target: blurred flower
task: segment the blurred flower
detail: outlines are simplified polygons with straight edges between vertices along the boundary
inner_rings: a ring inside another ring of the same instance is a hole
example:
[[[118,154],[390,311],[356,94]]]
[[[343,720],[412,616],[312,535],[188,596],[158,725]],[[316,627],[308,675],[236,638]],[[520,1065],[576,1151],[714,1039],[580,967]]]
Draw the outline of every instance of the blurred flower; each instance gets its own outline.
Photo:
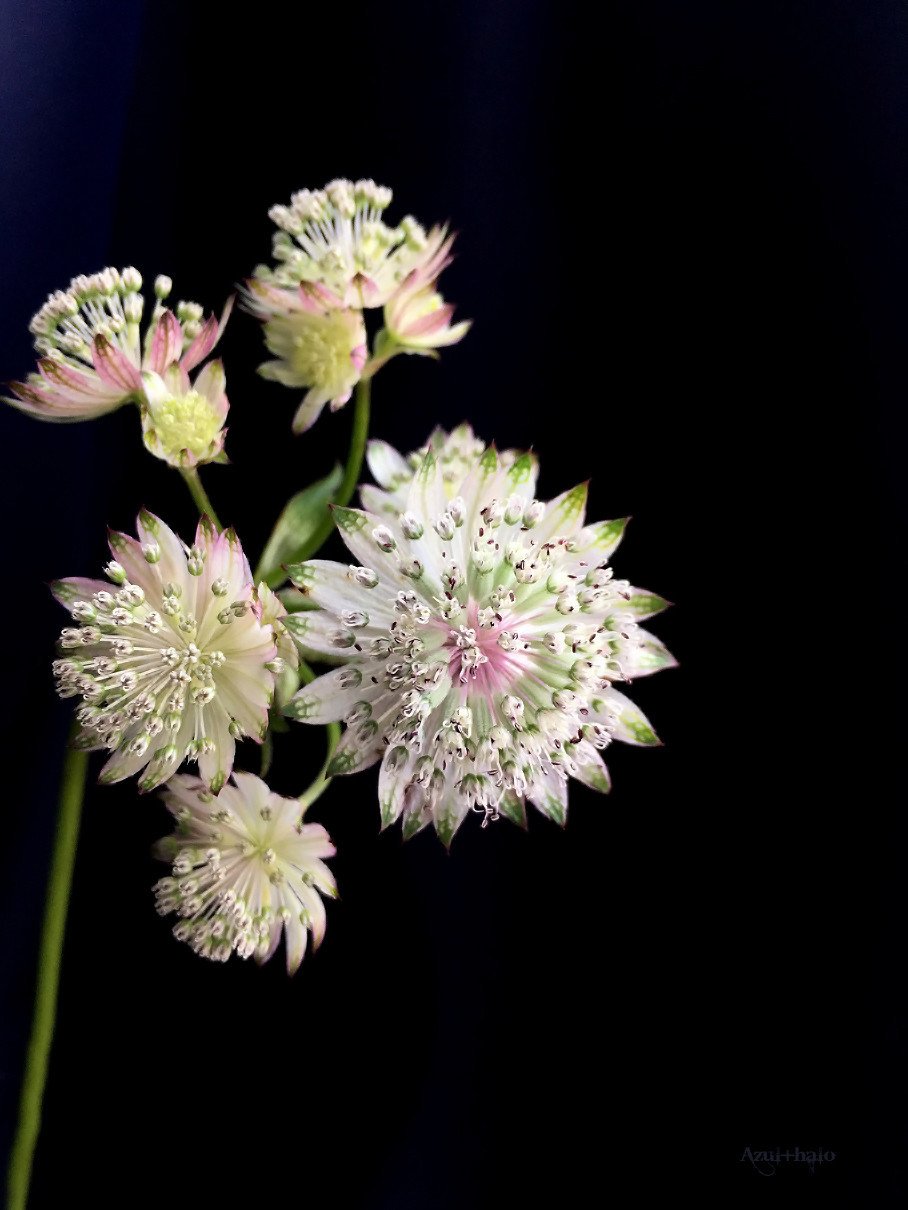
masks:
[[[233,530],[217,534],[207,517],[201,518],[193,545],[187,548],[166,524],[144,510],[137,521],[139,540],[112,531],[109,539],[113,560],[104,569],[112,583],[80,578],[63,579],[52,584],[53,595],[70,611],[77,625],[63,630],[60,641],[63,656],[53,664],[59,695],[83,699],[75,715],[83,729],[77,743],[87,749],[107,748],[113,753],[101,772],[101,782],[115,782],[140,773],[139,789],[148,791],[170,778],[184,760],[197,760],[201,778],[216,794],[232,770],[236,740],[244,735],[262,741],[276,678],[284,667],[277,653],[273,623],[264,622],[247,560]]]
[[[215,347],[230,311],[229,302],[219,322],[212,316],[204,318],[200,305],[190,302],[178,302],[175,313],[161,304],[173,288],[170,279],[162,276],[155,281],[156,304],[143,340],[140,329],[144,306],[141,276],[135,268],[107,268],[95,274],[74,278],[66,291],[53,293],[33,318],[30,325],[39,359],[38,372],[29,374],[27,381],[9,384],[14,397],[4,397],[12,406],[46,421],[67,422],[92,419],[131,401],[143,402],[142,370],[162,376],[175,362],[186,374],[202,362]]]
[[[167,368],[162,376],[149,371],[142,374],[144,397],[142,420],[144,442],[149,451],[175,467],[190,468],[202,463],[223,459],[223,450],[226,431],[223,426],[229,407],[225,389],[225,375],[220,359],[209,363],[200,371],[194,383],[190,382],[189,375],[176,363]]]
[[[367,336],[361,312],[328,304],[303,290],[288,294],[251,282],[246,295],[247,305],[264,323],[265,344],[277,360],[265,362],[258,368],[261,376],[290,387],[310,387],[294,416],[293,429],[297,434],[306,431],[317,419],[326,403],[335,411],[348,401],[367,359]]]
[[[172,875],[155,884],[156,907],[161,915],[176,913],[180,918],[173,933],[203,957],[226,962],[232,952],[264,962],[273,955],[284,933],[288,973],[296,972],[306,951],[308,931],[317,949],[325,932],[325,911],[321,895],[336,897],[335,881],[323,859],[332,857],[336,851],[322,825],[302,823],[299,800],[275,795],[263,780],[248,773],[235,773],[216,798],[198,778],[180,774],[170,780],[162,797],[177,822],[177,831],[157,844],[156,855],[172,864]]]
[[[434,355],[435,349],[456,343],[467,333],[472,321],[462,321],[452,326],[450,322],[455,306],[446,303],[430,284],[413,289],[403,288],[385,306],[385,319],[387,330],[392,340],[404,352],[425,355]]]
[[[335,305],[357,309],[382,307],[413,270],[436,259],[442,246],[451,246],[444,227],[435,226],[428,232],[411,216],[406,216],[396,228],[387,226],[381,216],[392,201],[392,191],[369,180],[352,181],[339,179],[316,191],[303,190],[293,195],[288,206],[276,205],[268,213],[279,229],[273,241],[274,268],[258,266],[253,277],[263,283],[293,291],[307,284],[327,293]]]
[[[395,229],[386,225],[381,217],[391,200],[391,191],[368,180],[333,180],[324,190],[297,192],[288,206],[274,206],[269,214],[280,229],[273,239],[274,268],[259,264],[243,291],[244,306],[264,323],[265,344],[276,359],[259,366],[260,375],[288,386],[310,388],[293,421],[297,434],[311,427],[328,401],[334,410],[345,404],[360,377],[371,377],[388,359],[401,352],[432,354],[435,349],[462,339],[470,324],[451,325],[452,309],[436,290],[437,277],[449,262],[453,239],[444,227],[434,226],[428,233],[409,215]],[[386,326],[379,334],[371,362],[362,311],[383,306]]]
[[[472,321],[463,321],[452,326],[450,322],[455,309],[452,304],[447,304],[435,288],[438,276],[451,260],[450,251],[454,237],[448,237],[436,249],[433,255],[413,269],[385,305],[384,314],[385,325],[392,347],[397,346],[400,351],[433,356],[435,349],[456,343],[468,332]]]
[[[366,457],[369,468],[380,487],[365,484],[360,486],[360,495],[364,507],[372,512],[397,515],[406,509],[410,486],[416,471],[430,451],[439,464],[446,498],[450,499],[459,493],[468,475],[486,449],[485,443],[476,437],[469,423],[462,423],[449,433],[440,427],[435,429],[423,447],[404,456],[388,443],[377,439],[369,440]],[[499,468],[508,469],[519,455],[519,450],[509,449],[498,453]]]
[[[456,495],[448,494],[441,460],[431,451],[424,456],[409,487],[406,508],[393,520],[355,509],[334,509],[339,532],[360,566],[314,560],[291,569],[292,581],[318,609],[289,615],[286,623],[303,649],[346,662],[300,690],[285,712],[301,721],[320,724],[342,718],[347,725],[327,774],[351,773],[381,760],[378,790],[383,827],[402,817],[405,837],[432,823],[447,845],[471,808],[487,820],[501,812],[522,823],[527,799],[556,822],[565,823],[570,776],[602,792],[611,784],[599,752],[615,739],[649,746],[660,742],[642,712],[613,686],[675,664],[661,642],[637,624],[668,605],[663,599],[615,579],[608,561],[624,533],[625,519],[584,525],[586,484],[545,504],[533,498],[537,464],[527,453],[503,469],[493,448],[474,460]]]

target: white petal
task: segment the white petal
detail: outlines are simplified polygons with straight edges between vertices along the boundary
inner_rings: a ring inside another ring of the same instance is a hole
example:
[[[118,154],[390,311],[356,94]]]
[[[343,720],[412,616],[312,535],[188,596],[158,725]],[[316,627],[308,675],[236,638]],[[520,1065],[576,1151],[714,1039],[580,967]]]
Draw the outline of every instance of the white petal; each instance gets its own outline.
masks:
[[[407,461],[395,448],[385,441],[374,439],[368,442],[366,457],[367,463],[372,476],[381,487],[393,490],[411,479],[414,471]]]

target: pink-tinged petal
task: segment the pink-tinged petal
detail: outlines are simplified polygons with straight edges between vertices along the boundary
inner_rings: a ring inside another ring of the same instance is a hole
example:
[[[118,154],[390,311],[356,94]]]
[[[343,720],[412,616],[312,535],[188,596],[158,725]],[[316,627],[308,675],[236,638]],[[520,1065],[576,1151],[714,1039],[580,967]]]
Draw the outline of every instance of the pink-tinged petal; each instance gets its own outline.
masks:
[[[75,601],[91,602],[92,597],[100,591],[111,592],[117,591],[116,586],[112,586],[110,582],[81,577],[68,577],[50,583],[51,592],[57,602],[71,612]]]
[[[102,336],[97,336],[92,345],[92,361],[99,376],[109,386],[117,389],[128,395],[141,389],[140,372],[119,348]]]
[[[199,333],[189,346],[181,359],[180,364],[185,371],[190,371],[198,365],[211,353],[219,338],[219,325],[214,316],[209,316],[205,321]]]
[[[368,351],[366,346],[362,344],[353,349],[350,354],[351,362],[358,373],[361,372],[368,358]]]
[[[432,343],[435,348],[450,346],[458,342],[465,336],[472,326],[472,320],[468,320],[460,322],[441,334],[435,337]]]
[[[336,309],[344,306],[344,302],[340,295],[330,289],[322,283],[314,282],[301,282],[299,286],[299,300],[304,310],[320,314],[326,307]]]
[[[236,294],[231,294],[225,302],[218,324],[218,341],[222,338],[228,322],[231,316],[235,303]]]
[[[423,258],[413,269],[401,285],[400,290],[415,289],[433,282],[452,261],[451,250],[457,233],[448,235],[445,228],[434,227],[429,233],[427,245],[423,252]]]
[[[15,392],[15,396],[3,396],[3,401],[24,413],[50,423],[72,423],[92,419],[115,409],[123,402],[119,398],[112,402],[103,402],[74,399],[60,391],[35,387],[25,383],[10,383],[10,389]]]
[[[291,290],[272,286],[252,277],[246,281],[243,293],[243,301],[248,310],[263,320],[272,316],[300,310],[300,295],[298,290]]]
[[[139,585],[149,596],[160,590],[161,583],[156,564],[150,564],[146,559],[140,543],[135,538],[111,529],[108,533],[108,541],[112,558],[122,566],[129,582]]]
[[[362,305],[367,306],[380,305],[379,288],[376,282],[372,278],[360,272],[353,279],[351,283],[351,290],[362,299]],[[357,302],[353,301],[350,305],[356,307]]]
[[[123,398],[122,391],[109,387],[91,368],[79,369],[59,360],[51,358],[42,358],[37,364],[42,378],[53,386],[62,388],[68,393],[81,394],[92,400],[104,400],[109,402]]]
[[[430,335],[446,327],[453,315],[455,307],[451,304],[443,304],[443,305],[407,326],[403,334],[406,339],[416,339],[420,337]]]
[[[182,327],[173,313],[165,308],[154,327],[151,342],[145,361],[145,368],[160,374],[170,365],[180,359],[183,341]]]
[[[137,531],[142,544],[157,544],[160,548],[161,554],[157,565],[162,583],[184,584],[190,582],[183,544],[171,528],[159,518],[143,508],[137,518]]]

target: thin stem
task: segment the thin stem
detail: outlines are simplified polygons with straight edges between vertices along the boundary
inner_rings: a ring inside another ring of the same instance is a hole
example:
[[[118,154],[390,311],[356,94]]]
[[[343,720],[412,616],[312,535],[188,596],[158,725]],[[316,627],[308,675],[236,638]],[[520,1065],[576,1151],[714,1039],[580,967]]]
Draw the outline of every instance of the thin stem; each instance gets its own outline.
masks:
[[[220,532],[223,527],[203,486],[197,467],[186,469],[181,469],[180,472],[200,513],[206,514]]]
[[[342,481],[332,501],[335,505],[346,506],[352,497],[360,478],[367,442],[370,418],[370,401],[371,379],[365,378],[359,381],[356,387],[351,441]],[[330,510],[296,559],[303,562],[317,553],[334,529],[334,522]]]
[[[26,1210],[34,1153],[40,1129],[41,1109],[54,1030],[66,919],[86,781],[88,753],[70,748],[65,754],[61,778],[57,829],[52,856],[38,961],[35,1005],[22,1085],[18,1125],[10,1160],[8,1180],[8,1210]]]
[[[327,751],[324,763],[317,776],[306,790],[299,797],[302,815],[324,792],[332,779],[326,776],[326,772],[331,760],[340,737],[340,728],[338,722],[331,722],[326,725],[327,741]],[[308,664],[301,659],[298,670],[301,679],[305,684],[309,684],[316,679],[316,675]]]
[[[308,788],[299,798],[302,814],[325,792],[333,779],[325,775],[340,737],[340,725],[336,722],[326,723],[327,743],[327,751],[325,759],[319,773]]]

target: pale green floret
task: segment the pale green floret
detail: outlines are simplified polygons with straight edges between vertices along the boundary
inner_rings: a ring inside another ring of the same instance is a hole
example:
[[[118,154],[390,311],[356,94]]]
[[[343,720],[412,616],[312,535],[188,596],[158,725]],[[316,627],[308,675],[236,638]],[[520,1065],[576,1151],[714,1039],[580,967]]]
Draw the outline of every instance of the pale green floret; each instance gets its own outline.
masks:
[[[305,312],[273,318],[265,324],[265,338],[268,349],[280,361],[265,363],[259,370],[263,377],[278,381],[287,386],[313,387],[338,395],[348,391],[358,376],[352,362],[352,353],[365,340],[357,324],[351,324],[349,312],[334,310],[319,315]]]
[[[170,397],[155,406],[152,413],[153,435],[166,457],[178,459],[182,451],[187,451],[197,459],[205,458],[216,444],[222,425],[222,417],[209,400],[195,389],[183,395]]]

